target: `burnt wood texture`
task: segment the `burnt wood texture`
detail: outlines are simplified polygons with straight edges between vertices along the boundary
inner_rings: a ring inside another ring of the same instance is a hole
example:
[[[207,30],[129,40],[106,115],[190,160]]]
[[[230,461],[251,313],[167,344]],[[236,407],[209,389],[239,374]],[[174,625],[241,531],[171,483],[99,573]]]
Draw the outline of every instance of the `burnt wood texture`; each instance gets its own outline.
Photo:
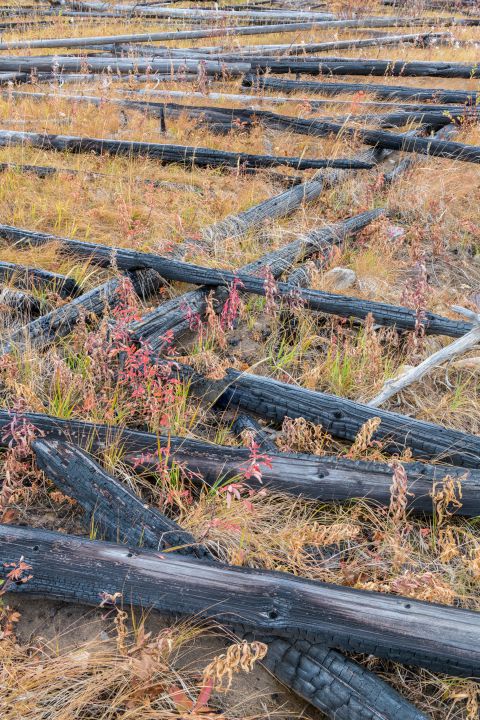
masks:
[[[16,287],[26,290],[36,289],[53,291],[63,298],[77,295],[79,292],[79,288],[74,278],[40,269],[24,266],[17,264],[4,261],[0,261],[0,282],[5,283],[10,283]]]
[[[103,539],[131,544],[157,550],[167,547],[177,552],[213,559],[208,551],[197,544],[192,536],[158,510],[147,506],[121,483],[107,473],[84,452],[62,441],[38,440],[33,445],[38,465],[63,493],[77,500],[85,512],[90,527],[99,528]],[[315,641],[291,641],[273,636],[261,638],[268,643],[268,653],[263,662],[281,682],[335,720],[363,720],[367,718],[389,720],[425,720],[425,716],[375,675],[339,653]],[[247,426],[255,426],[255,422],[247,418]],[[172,548],[172,542],[179,546]]]
[[[57,240],[63,248],[102,266],[114,265],[121,270],[133,270],[141,268],[154,269],[165,279],[213,287],[227,287],[240,280],[242,292],[265,295],[266,288],[264,279],[244,272],[236,273],[230,271],[199,266],[148,253],[137,252],[123,248],[100,245],[7,226],[0,226],[0,236],[24,244],[41,244],[50,240]],[[290,284],[278,282],[276,288],[279,297],[291,297],[292,291],[306,307],[312,310],[348,318],[352,317],[364,319],[371,314],[377,324],[396,327],[402,330],[413,330],[417,327],[418,319],[415,311],[408,308],[331,293],[299,288]],[[471,329],[472,324],[462,321],[454,320],[426,311],[423,322],[426,334],[441,334],[453,337],[460,337]]]
[[[480,624],[476,612],[401,597],[351,589],[302,579],[287,574],[225,566],[218,563],[210,563],[173,553],[143,550],[36,529],[2,525],[0,529],[0,553],[3,563],[16,563],[21,556],[30,567],[32,577],[27,583],[13,584],[12,591],[98,605],[101,594],[121,591],[125,602],[171,614],[187,614],[199,617],[213,617],[222,623],[243,625],[255,632],[282,635],[292,639],[302,639],[305,635],[336,649],[365,652],[397,661],[459,676],[480,677]],[[0,571],[4,576],[9,568],[2,567]]]
[[[125,462],[134,469],[143,468],[155,473],[157,449],[169,447],[169,463],[174,462],[193,473],[192,482],[201,482],[211,486],[218,484],[219,479],[227,480],[242,476],[249,464],[250,452],[248,448],[224,446],[177,436],[166,437],[129,429],[85,422],[78,420],[67,420],[36,413],[21,413],[48,440],[60,440],[69,442],[91,451],[100,451],[117,442],[123,450]],[[360,497],[384,505],[389,505],[392,470],[387,464],[368,461],[357,461],[339,457],[321,457],[305,454],[281,453],[270,448],[264,448],[271,462],[271,467],[261,464],[262,482],[250,477],[247,484],[256,489],[269,486],[273,490],[327,502],[341,502]],[[435,482],[439,487],[447,475],[462,483],[462,506],[455,511],[460,515],[475,516],[480,514],[480,471],[458,467],[409,462],[403,464],[408,478],[408,500],[410,509],[427,513],[432,513],[432,492]],[[11,421],[10,412],[0,409],[0,427],[3,431],[0,446],[6,447],[9,439],[4,436]],[[426,424],[432,435],[443,430],[440,426]],[[401,432],[401,421],[408,420],[404,416],[394,416]],[[144,459],[139,463],[141,456],[150,454],[151,458]]]
[[[249,154],[224,151],[201,147],[176,145],[78,136],[57,135],[15,131],[0,130],[0,145],[4,146],[24,144],[47,150],[65,151],[75,153],[86,153],[137,156],[151,158],[163,164],[177,164],[200,167],[230,167],[265,168],[283,165],[299,170],[313,168],[369,169],[373,164],[349,159],[323,159]]]

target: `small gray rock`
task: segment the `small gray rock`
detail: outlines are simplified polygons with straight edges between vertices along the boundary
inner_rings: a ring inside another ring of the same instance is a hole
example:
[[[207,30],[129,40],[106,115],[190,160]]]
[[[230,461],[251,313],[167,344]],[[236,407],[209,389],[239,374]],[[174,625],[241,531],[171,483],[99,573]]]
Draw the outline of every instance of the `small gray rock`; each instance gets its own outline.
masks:
[[[356,273],[351,269],[340,267],[336,267],[326,273],[324,278],[334,290],[345,290],[353,287],[357,279]]]

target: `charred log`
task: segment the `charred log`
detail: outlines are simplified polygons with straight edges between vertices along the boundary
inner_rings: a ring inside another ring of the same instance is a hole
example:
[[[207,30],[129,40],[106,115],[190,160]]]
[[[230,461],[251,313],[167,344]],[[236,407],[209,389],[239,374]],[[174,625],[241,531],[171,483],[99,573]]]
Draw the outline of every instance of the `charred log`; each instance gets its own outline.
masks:
[[[256,632],[283,635],[293,639],[308,635],[334,648],[364,652],[441,672],[470,677],[480,677],[480,626],[476,612],[399,597],[324,584],[284,574],[246,568],[235,568],[190,558],[174,553],[158,553],[41,530],[2,525],[0,529],[0,553],[4,564],[0,571],[4,577],[8,571],[7,563],[16,563],[22,556],[33,577],[26,583],[11,583],[11,591],[97,605],[104,592],[112,594],[120,590],[126,602],[145,608],[149,607],[165,613],[213,617],[223,623],[243,624]]]

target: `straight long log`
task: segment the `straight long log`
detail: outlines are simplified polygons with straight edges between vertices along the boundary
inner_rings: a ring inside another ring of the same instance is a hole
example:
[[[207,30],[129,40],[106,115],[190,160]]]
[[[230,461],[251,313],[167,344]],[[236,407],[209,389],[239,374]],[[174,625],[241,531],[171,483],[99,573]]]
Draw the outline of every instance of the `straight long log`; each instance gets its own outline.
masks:
[[[82,506],[90,525],[100,529],[102,538],[114,542],[121,542],[154,550],[169,548],[187,555],[212,558],[208,551],[197,544],[192,536],[156,509],[145,506],[142,500],[107,473],[84,452],[67,443],[56,441],[40,440],[34,442],[33,447],[38,465],[63,493],[75,499]],[[417,710],[376,676],[349,659],[314,640],[305,641],[303,645],[273,636],[261,638],[268,643],[268,653],[263,662],[279,680],[334,720],[366,720],[428,720]],[[309,682],[304,681],[306,668],[310,673]]]
[[[474,105],[477,100],[477,95],[476,91],[457,90],[437,88],[422,88],[410,86],[399,86],[362,83],[302,81],[252,75],[247,75],[242,82],[243,87],[253,87],[289,93],[297,92],[327,95],[353,94],[360,93],[370,94],[380,98],[392,100],[396,99],[422,101],[433,101],[437,103],[470,103]]]
[[[9,590],[97,605],[103,593],[122,592],[125,601],[144,608],[149,607],[169,614],[184,614],[213,618],[223,623],[235,623],[248,626],[255,631],[285,635],[291,639],[308,634],[333,647],[363,652],[460,676],[480,677],[480,626],[476,612],[414,600],[319,583],[285,574],[247,568],[235,568],[190,558],[174,553],[156,553],[42,530],[3,525],[0,529],[0,553],[4,564],[0,572],[5,576],[8,571],[7,563],[17,563],[22,556],[33,577],[26,583],[12,584]]]
[[[139,97],[148,97],[171,98],[185,100],[196,98],[204,100],[218,100],[241,104],[241,105],[264,104],[282,105],[286,103],[299,102],[304,102],[314,109],[321,107],[343,106],[348,109],[352,109],[352,100],[332,100],[305,98],[297,98],[262,95],[255,95],[211,92],[203,93],[193,91],[189,92],[185,91],[149,89],[131,90],[119,89],[121,93]],[[409,103],[355,100],[355,106],[370,109],[417,111],[443,112],[448,111],[453,107],[454,110],[460,110],[459,105],[432,103]],[[265,78],[265,80],[276,80],[273,78]],[[317,87],[320,83],[314,83]],[[260,76],[261,81],[264,76]]]
[[[85,72],[86,67],[90,73],[98,73],[107,71],[111,74],[151,73],[167,74],[182,71],[197,73],[201,71],[210,76],[223,77],[227,72],[229,76],[239,76],[251,70],[251,64],[246,62],[233,63],[222,61],[191,59],[163,59],[159,60],[151,59],[119,59],[115,57],[100,57],[44,56],[16,57],[1,56],[0,61],[0,71],[20,73],[43,72],[60,74],[62,72]]]
[[[0,261],[0,282],[5,283],[10,283],[19,288],[28,290],[33,288],[43,290],[47,290],[55,292],[63,298],[70,297],[79,294],[79,286],[73,278],[44,270],[25,266],[4,261]]]
[[[264,72],[268,70],[275,74],[292,73],[314,75],[355,75],[382,76],[386,75],[400,77],[432,77],[455,78],[480,78],[480,69],[476,63],[437,62],[431,61],[402,61],[367,59],[353,59],[349,58],[335,59],[322,58],[305,60],[292,60],[288,59],[278,60],[266,58],[249,58],[253,72]],[[5,68],[17,70],[19,68]]]
[[[201,167],[243,166],[252,168],[273,167],[282,165],[299,169],[317,168],[370,169],[371,164],[348,159],[321,159],[260,155],[223,151],[193,146],[171,145],[145,142],[113,140],[102,138],[95,138],[0,130],[0,146],[21,145],[28,145],[45,150],[65,151],[75,153],[87,153],[137,156],[153,158],[163,164],[180,164]]]
[[[157,456],[159,448],[168,448],[167,462],[182,466],[192,474],[192,482],[218,488],[218,482],[243,478],[252,457],[248,448],[225,446],[182,437],[156,435],[124,428],[90,423],[77,420],[67,420],[36,413],[21,413],[23,417],[43,434],[45,440],[60,440],[75,444],[91,452],[103,451],[115,445],[123,449],[125,463],[136,471],[140,469],[155,473],[158,466]],[[358,497],[385,506],[389,505],[393,470],[386,464],[368,461],[356,461],[340,457],[321,457],[305,454],[290,454],[266,449],[271,465],[261,465],[261,481],[253,477],[242,481],[257,490],[267,487],[273,491],[325,502],[347,502]],[[473,516],[480,514],[480,470],[410,462],[403,464],[408,480],[408,509],[417,512],[432,513],[432,494],[435,483],[439,488],[448,475],[462,484],[462,506],[453,510],[460,515]],[[6,448],[9,440],[7,431],[13,417],[8,411],[0,409],[0,447]],[[391,412],[399,436],[403,430],[402,443],[408,431],[403,424],[411,419]],[[428,427],[432,442],[446,430],[429,422]],[[442,445],[436,445],[431,452],[433,456],[442,453]],[[458,433],[469,441],[478,440],[472,436]],[[221,393],[221,387],[213,385],[213,390]]]
[[[452,40],[452,35],[448,33],[434,33],[427,32],[423,33],[396,35],[386,35],[366,38],[338,40],[326,42],[285,44],[257,46],[253,46],[243,49],[241,54],[246,57],[258,55],[270,55],[274,56],[283,55],[289,56],[332,51],[331,50],[394,45],[401,45],[405,43],[412,43],[422,45],[427,45],[433,42]]]
[[[0,43],[0,50],[27,48],[86,47],[92,45],[117,44],[133,42],[139,43],[163,41],[196,39],[212,37],[230,37],[280,33],[306,31],[318,28],[334,28],[339,26],[337,21],[313,21],[278,24],[222,27],[208,28],[197,30],[184,30],[103,36],[56,38],[9,41]],[[392,27],[403,24],[393,19],[384,18],[384,24],[370,23],[368,27]],[[340,27],[366,27],[356,21],[341,21]],[[421,23],[411,20],[412,25]],[[345,23],[351,22],[356,23],[350,25]]]
[[[236,282],[241,282],[241,291],[258,295],[265,295],[266,287],[264,279],[244,272],[238,273],[191,264],[148,253],[137,252],[123,248],[108,246],[49,235],[0,225],[0,237],[17,240],[24,244],[32,241],[41,244],[50,240],[59,242],[62,248],[99,265],[106,267],[113,266],[124,271],[144,268],[156,270],[164,279],[212,287],[227,287]],[[353,317],[363,319],[371,314],[377,324],[395,327],[402,330],[413,330],[419,325],[416,312],[408,308],[331,293],[297,288],[286,283],[277,283],[276,291],[279,297],[291,297],[292,291],[306,307],[312,310],[347,318]],[[462,321],[452,320],[434,313],[426,312],[422,321],[427,334],[442,334],[453,337],[459,337],[471,329],[471,324]]]

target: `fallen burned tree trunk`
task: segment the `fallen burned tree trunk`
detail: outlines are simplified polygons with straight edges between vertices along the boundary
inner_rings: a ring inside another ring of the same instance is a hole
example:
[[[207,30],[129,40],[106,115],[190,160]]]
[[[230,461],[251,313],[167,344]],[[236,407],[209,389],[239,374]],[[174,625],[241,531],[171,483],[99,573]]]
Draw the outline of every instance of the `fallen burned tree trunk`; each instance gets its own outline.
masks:
[[[5,283],[10,283],[19,288],[28,290],[33,288],[43,290],[52,291],[65,298],[79,294],[79,287],[74,278],[40,269],[20,265],[4,261],[0,261],[0,282]]]
[[[282,165],[300,170],[314,168],[370,169],[371,164],[348,159],[311,159],[300,157],[291,157],[260,155],[222,151],[208,148],[133,141],[112,140],[105,138],[95,138],[0,130],[0,146],[21,145],[28,145],[45,150],[55,150],[76,153],[87,153],[136,156],[152,158],[163,164],[178,164],[202,167],[217,167],[228,166],[233,167],[262,168]]]
[[[0,226],[0,237],[16,239],[24,245],[32,241],[36,244],[52,240],[58,241],[64,249],[104,267],[114,266],[123,271],[144,268],[155,270],[165,279],[213,287],[227,287],[240,283],[241,291],[264,296],[266,292],[266,284],[263,278],[250,275],[245,272],[238,273],[195,265],[147,253],[132,251],[124,248],[112,247],[13,228],[9,226]],[[277,283],[276,292],[279,297],[291,297],[293,291],[296,298],[311,310],[348,318],[352,317],[364,319],[371,314],[376,323],[405,330],[414,330],[418,325],[417,314],[412,309],[337,294],[298,288],[286,283]],[[442,334],[453,337],[459,337],[471,329],[470,323],[450,319],[427,311],[422,321],[427,334]]]
[[[120,59],[116,57],[103,57],[93,56],[85,57],[63,56],[43,56],[4,56],[0,57],[0,71],[19,73],[54,73],[58,74],[62,72],[73,73],[79,72],[102,73],[106,71],[111,74],[121,75],[135,73],[147,73],[151,78],[153,73],[168,74],[183,71],[197,73],[201,72],[208,76],[221,77],[225,75],[239,77],[251,70],[251,62],[233,62],[199,59],[194,57],[178,59]]]
[[[3,312],[7,309],[23,314],[32,315],[38,315],[40,311],[41,305],[40,301],[31,295],[22,291],[17,290],[13,290],[9,288],[0,288],[0,311]]]
[[[64,494],[75,499],[85,511],[90,528],[99,528],[103,539],[137,546],[160,551],[166,547],[184,554],[214,559],[207,549],[197,544],[193,536],[154,508],[148,508],[139,498],[106,472],[82,451],[66,443],[42,440],[33,443],[38,465]],[[424,716],[381,680],[351,660],[315,641],[293,642],[273,636],[263,638],[268,644],[268,653],[263,662],[280,680],[334,720],[399,720],[427,720]],[[304,677],[306,668],[311,674],[307,683]]]
[[[247,75],[242,82],[242,87],[252,87],[291,93],[304,92],[326,95],[333,95],[362,93],[370,94],[383,99],[395,99],[425,101],[434,101],[438,103],[457,103],[462,104],[467,103],[475,105],[477,98],[477,93],[473,91],[454,90],[438,88],[421,88],[410,86],[404,86],[382,85],[366,83],[355,83],[322,81],[324,82],[290,80],[258,75]]]
[[[192,535],[183,531],[178,524],[147,505],[134,493],[104,470],[85,452],[68,443],[62,441],[38,439],[33,444],[37,464],[64,494],[75,499],[86,512],[88,525],[95,534],[113,541],[136,547],[142,546],[156,550],[170,549],[183,554],[200,557],[206,557],[210,554],[196,542]]]
[[[480,437],[419,420],[396,413],[370,407],[366,404],[291,385],[260,376],[252,375],[229,369],[219,384],[217,404],[221,407],[236,407],[280,424],[285,417],[295,418],[302,417],[322,426],[327,432],[337,437],[353,441],[364,423],[376,417],[380,418],[381,422],[373,437],[384,442],[386,452],[402,452],[405,447],[409,447],[416,458],[440,458],[457,466],[475,468],[480,467]]]
[[[122,282],[117,278],[112,278],[100,286],[80,295],[70,302],[29,323],[10,335],[6,341],[0,346],[0,355],[11,352],[20,347],[30,346],[39,350],[44,348],[56,340],[69,334],[82,317],[96,316],[101,317],[108,309],[116,306],[120,299],[119,290]],[[155,271],[141,270],[128,273],[134,288],[140,297],[147,297],[157,290],[164,283]]]
[[[93,314],[97,316],[103,315],[107,307],[113,307],[116,303],[119,286],[119,280],[115,278],[79,296],[69,303],[53,310],[49,313],[33,321],[11,334],[6,341],[0,345],[0,356],[13,351],[17,347],[24,348],[29,345],[37,349],[42,349],[55,340],[69,334],[74,326],[83,315],[87,316]]]
[[[341,58],[321,58],[304,60],[292,59],[248,58],[253,72],[264,72],[269,71],[276,74],[292,73],[314,75],[355,75],[409,77],[433,77],[456,78],[480,78],[480,69],[476,63],[437,62],[431,61],[402,61],[367,59]],[[8,67],[4,69],[17,70],[22,69],[17,67]]]
[[[158,451],[167,448],[161,459],[171,465],[175,464],[191,473],[193,483],[203,483],[211,487],[218,487],[219,480],[227,481],[244,476],[250,465],[251,454],[248,448],[217,445],[183,437],[166,437],[124,428],[90,423],[77,420],[66,420],[36,413],[22,413],[21,417],[31,423],[46,440],[60,440],[78,445],[90,451],[101,451],[115,445],[124,450],[124,461],[134,470],[146,470],[155,474],[158,469]],[[386,464],[367,461],[356,461],[341,457],[320,457],[312,455],[279,453],[266,449],[272,466],[262,464],[260,481],[255,476],[243,481],[255,490],[266,489],[326,502],[343,502],[358,498],[388,506],[390,501],[390,488],[392,481],[392,469]],[[432,493],[435,486],[441,488],[445,478],[450,477],[460,482],[462,487],[462,507],[451,509],[460,515],[473,516],[480,514],[480,471],[454,467],[410,462],[403,464],[408,480],[408,508],[413,511],[432,514]],[[9,442],[8,431],[12,416],[8,411],[0,409],[1,446],[6,448]],[[390,413],[395,419],[398,437],[403,432],[403,440],[408,432],[404,427],[405,416]],[[428,427],[433,442],[445,429],[429,423],[422,423]],[[433,456],[441,453],[442,447],[438,445],[432,451]],[[458,433],[471,441],[477,440],[472,436]]]
[[[290,575],[253,569],[235,568],[185,557],[175,553],[158,553],[41,530],[2,525],[0,529],[0,549],[3,565],[0,572],[6,577],[9,563],[17,563],[22,556],[32,576],[26,583],[11,583],[8,590],[97,605],[105,592],[112,595],[120,589],[126,602],[145,608],[149,607],[165,613],[213,617],[223,623],[243,624],[254,631],[284,635],[291,639],[307,635],[338,649],[359,651],[460,676],[480,677],[480,626],[477,613],[404,598],[334,586],[301,579]]]

